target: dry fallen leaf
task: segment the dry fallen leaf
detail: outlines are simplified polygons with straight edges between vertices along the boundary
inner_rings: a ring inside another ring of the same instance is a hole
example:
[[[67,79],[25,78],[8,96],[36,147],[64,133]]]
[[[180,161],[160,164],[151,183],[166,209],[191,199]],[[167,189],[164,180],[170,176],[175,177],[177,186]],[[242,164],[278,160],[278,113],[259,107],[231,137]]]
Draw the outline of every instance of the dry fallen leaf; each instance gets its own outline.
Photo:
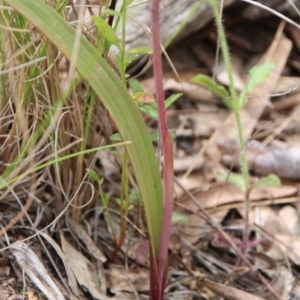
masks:
[[[176,137],[192,137],[196,136],[205,137],[209,137],[212,133],[214,131],[221,126],[229,114],[228,110],[220,108],[214,111],[205,111],[206,107],[205,109],[202,105],[203,109],[199,108],[201,113],[195,114],[182,114],[178,116],[179,121],[179,125],[176,131]]]
[[[289,205],[285,205],[278,213],[278,217],[283,221],[281,222],[285,225],[286,233],[287,233],[291,235],[299,236],[300,230],[299,214],[298,212],[293,206]]]
[[[295,264],[300,265],[300,256],[299,252],[300,246],[300,238],[297,236],[285,234],[275,234],[275,238],[279,241],[279,245],[283,252],[287,254],[288,258]]]
[[[297,147],[291,147],[283,142],[273,141],[267,146],[257,141],[253,140],[246,143],[247,159],[249,169],[259,175],[275,174],[281,178],[286,178],[295,180],[300,179],[300,149]],[[234,140],[222,140],[220,139],[216,141],[218,147],[222,153],[222,161],[225,165],[230,166],[240,167],[240,160],[238,159],[239,149],[237,142]]]
[[[62,294],[59,288],[53,280],[51,275],[48,272],[34,251],[25,243],[21,241],[11,245],[11,250],[14,257],[19,265],[21,269],[30,279],[36,286],[40,291],[44,293],[46,297],[50,300],[65,300],[65,298]]]
[[[110,266],[110,270],[108,275],[109,287],[112,292],[116,294],[117,298],[119,292],[126,292],[133,293],[134,288],[139,291],[149,291],[149,269],[143,269],[139,268],[135,269],[129,268],[127,272],[125,267],[112,264]]]
[[[204,191],[201,191],[194,194],[195,197],[202,206],[207,209],[213,211],[219,207],[224,207],[225,209],[232,208],[238,208],[244,206],[245,195],[240,189],[233,184],[217,184]],[[250,196],[250,204],[254,206],[254,205],[258,205],[262,202],[268,201],[271,204],[276,203],[276,199],[280,198],[290,197],[296,195],[298,191],[297,187],[285,185],[278,187],[256,187],[251,191]],[[192,209],[198,210],[196,205],[189,199],[185,199],[182,203]]]
[[[40,234],[54,249],[58,255],[61,259],[64,265],[67,275],[69,284],[73,293],[77,296],[79,295],[79,293],[76,279],[68,263],[68,261],[65,254],[63,252],[61,248],[49,235],[44,232],[40,232]]]
[[[204,285],[213,291],[217,294],[227,299],[228,300],[242,300],[240,299],[247,300],[263,300],[263,298],[254,295],[233,287],[221,284],[206,279],[202,281]]]
[[[174,160],[174,172],[183,172],[187,170],[191,164],[193,164],[195,165],[194,170],[196,170],[200,169],[203,165],[204,161],[203,157],[200,157],[199,159],[198,155],[194,155],[196,154],[192,155],[189,155],[184,157],[176,158]]]
[[[195,100],[199,100],[212,103],[216,103],[218,99],[215,95],[206,89],[196,84],[185,81],[179,82],[173,78],[169,77],[164,77],[163,82],[164,91],[171,90],[175,92],[184,94],[190,98]],[[150,94],[155,94],[155,82],[153,77],[151,78],[140,81],[140,83],[144,91]],[[198,74],[193,74],[196,75]]]
[[[94,266],[88,259],[79,252],[72,247],[66,240],[62,234],[60,235],[61,239],[62,247],[69,265],[73,272],[78,282],[82,287],[86,288],[91,295],[95,298],[101,300],[107,299],[105,298],[107,297],[100,292],[98,280]]]

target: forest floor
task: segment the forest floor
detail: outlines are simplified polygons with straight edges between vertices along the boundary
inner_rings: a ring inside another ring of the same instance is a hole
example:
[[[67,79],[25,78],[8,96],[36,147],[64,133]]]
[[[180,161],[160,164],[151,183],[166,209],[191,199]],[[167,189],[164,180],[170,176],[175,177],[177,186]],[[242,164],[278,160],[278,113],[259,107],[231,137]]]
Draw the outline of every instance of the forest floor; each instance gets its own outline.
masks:
[[[269,16],[254,21],[235,16],[236,11],[228,9],[223,17],[230,49],[236,91],[244,90],[250,69],[262,63],[274,63],[275,67],[268,79],[252,91],[242,112],[242,123],[245,135],[251,184],[255,185],[261,177],[274,172],[281,180],[281,186],[255,186],[250,193],[250,241],[244,256],[252,265],[252,271],[216,230],[219,225],[227,232],[236,246],[241,249],[245,210],[245,194],[238,186],[229,180],[229,174],[240,174],[239,153],[236,125],[232,114],[220,99],[207,90],[188,80],[201,73],[212,76],[220,83],[227,87],[228,79],[221,56],[216,59],[218,45],[214,21],[200,31],[168,48],[167,52],[177,72],[176,77],[167,59],[164,60],[164,86],[166,97],[178,92],[183,94],[167,111],[169,127],[175,134],[175,199],[173,228],[169,249],[169,271],[165,300],[222,299],[300,299],[300,198],[299,194],[300,158],[300,30],[274,16]],[[45,299],[43,288],[52,291],[59,289],[65,299],[148,299],[149,285],[149,263],[145,255],[146,231],[142,208],[137,200],[136,191],[132,187],[133,207],[129,212],[125,240],[115,259],[111,262],[115,246],[111,230],[98,198],[84,212],[77,223],[69,213],[47,231],[41,232],[26,245],[27,262],[18,262],[18,255],[25,251],[23,243],[0,253],[0,299]],[[121,173],[120,160],[110,149],[97,154],[96,169],[104,179],[103,190],[110,193],[112,199],[117,198],[120,191]],[[44,204],[37,202],[29,209],[28,214],[41,230],[57,212],[54,206],[52,190],[45,188]],[[19,221],[6,235],[7,239],[20,239],[34,235],[32,225],[25,219]],[[154,95],[154,81],[152,70],[137,77],[145,91]],[[112,226],[118,236],[120,218],[118,205],[111,199],[110,206]],[[4,224],[19,212],[18,206],[2,205],[2,220]],[[144,115],[149,132],[156,132],[157,122]],[[37,275],[31,277],[23,272],[21,266],[26,270],[35,270]],[[111,120],[106,125],[115,133],[114,124]],[[257,274],[265,279],[266,284],[261,283]],[[203,211],[209,214],[208,221]],[[40,215],[44,220],[37,220]]]

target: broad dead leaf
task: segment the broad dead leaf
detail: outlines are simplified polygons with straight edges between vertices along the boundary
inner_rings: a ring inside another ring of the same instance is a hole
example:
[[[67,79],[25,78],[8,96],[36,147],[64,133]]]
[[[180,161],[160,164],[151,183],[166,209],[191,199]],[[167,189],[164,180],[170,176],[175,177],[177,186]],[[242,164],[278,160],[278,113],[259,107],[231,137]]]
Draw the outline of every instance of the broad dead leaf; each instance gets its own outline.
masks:
[[[112,291],[118,298],[118,292],[126,292],[133,293],[134,288],[139,291],[149,291],[149,271],[146,269],[140,269],[142,268],[135,269],[129,268],[127,272],[126,267],[111,264],[109,273],[108,277],[109,287]]]
[[[40,232],[40,234],[54,249],[58,255],[61,259],[64,265],[68,278],[68,282],[70,286],[73,293],[77,296],[79,295],[79,293],[76,279],[69,264],[65,254],[64,253],[59,245],[47,234],[43,232]]]
[[[284,234],[277,234],[276,233],[275,238],[280,242],[278,243],[283,252],[287,254],[288,258],[295,264],[300,265],[300,256],[299,252],[300,246],[300,238],[299,236]]]
[[[285,143],[277,141],[272,141],[269,146],[265,146],[260,142],[252,140],[246,144],[247,160],[249,169],[259,175],[275,174],[281,178],[296,179],[294,180],[300,179],[300,148],[296,147],[289,147],[289,145]],[[225,165],[230,166],[240,167],[240,161],[238,157],[239,153],[239,148],[237,142],[234,140],[221,140],[221,139],[216,142],[218,147],[222,153],[222,161]]]
[[[243,207],[245,197],[244,193],[240,190],[233,184],[218,184],[209,188],[208,190],[195,193],[196,199],[201,203],[203,207],[212,211],[218,207],[224,207],[224,209]],[[251,205],[259,205],[260,202],[267,201],[271,204],[276,203],[276,199],[280,198],[289,197],[296,195],[298,191],[296,187],[287,185],[283,185],[279,187],[270,187],[266,188],[258,187],[253,188],[250,194],[250,199]],[[197,210],[197,208],[191,200],[187,199],[181,202],[192,209]]]
[[[23,242],[19,242],[11,245],[11,250],[13,255],[21,269],[30,279],[42,293],[44,293],[47,298],[51,300],[65,300],[65,298],[61,292],[59,288],[52,278],[50,274],[46,269],[35,252],[31,248],[30,246]]]
[[[66,240],[62,233],[60,236],[63,250],[66,256],[68,263],[74,274],[79,284],[80,285],[87,289],[90,294],[95,298],[101,300],[106,299],[106,296],[100,292],[98,280],[94,266],[88,259],[79,252],[72,247]]]

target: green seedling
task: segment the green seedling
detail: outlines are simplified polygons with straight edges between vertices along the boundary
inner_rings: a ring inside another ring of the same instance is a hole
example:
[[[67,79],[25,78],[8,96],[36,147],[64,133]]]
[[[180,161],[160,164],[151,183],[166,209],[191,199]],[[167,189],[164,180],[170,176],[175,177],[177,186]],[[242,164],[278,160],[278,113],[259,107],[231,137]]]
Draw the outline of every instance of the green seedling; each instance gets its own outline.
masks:
[[[102,207],[105,211],[108,207],[108,206],[110,199],[110,193],[103,194],[102,187],[103,182],[103,178],[100,178],[98,174],[92,169],[88,169],[88,173],[92,180],[93,179],[98,185],[98,190],[102,203]]]
[[[235,116],[238,132],[239,144],[241,156],[242,175],[243,181],[237,176],[233,175],[230,180],[233,180],[245,193],[245,227],[243,237],[243,242],[245,246],[248,242],[249,222],[249,194],[251,190],[247,161],[243,131],[241,120],[241,112],[246,102],[247,97],[252,90],[259,84],[266,80],[274,67],[272,64],[266,64],[253,68],[250,72],[247,84],[243,92],[238,96],[236,92],[233,77],[232,67],[231,64],[229,50],[225,33],[219,11],[218,2],[217,0],[210,0],[212,7],[220,41],[220,44],[223,57],[229,80],[229,91],[217,83],[212,79],[204,75],[199,75],[193,78],[192,81],[207,88],[221,98],[231,111],[232,110]],[[245,250],[246,246],[243,249]]]
[[[155,99],[152,95],[145,92],[143,90],[140,84],[137,80],[133,79],[132,79],[130,80],[129,81],[129,85],[133,93],[132,97],[134,101],[138,103],[139,109],[149,116],[151,118],[155,120],[158,120],[158,107],[155,101]],[[168,109],[175,101],[179,99],[180,96],[182,96],[182,93],[178,93],[173,95],[166,99],[165,104],[165,109]]]
[[[110,193],[108,193],[104,194],[102,189],[103,179],[99,177],[98,173],[97,173],[92,169],[88,169],[88,173],[91,179],[92,179],[96,182],[98,186],[98,190],[100,198],[102,202],[102,207],[111,232],[115,243],[117,242],[117,239],[112,221],[112,220],[108,206],[111,198]]]
[[[211,78],[205,75],[200,74],[192,78],[191,82],[198,84],[206,88],[222,99],[225,104],[226,104],[228,108],[234,112],[239,113],[243,108],[246,102],[247,97],[252,90],[258,85],[266,80],[273,69],[275,67],[274,64],[269,63],[258,66],[256,66],[249,72],[249,78],[245,88],[239,96],[234,99],[226,89]]]

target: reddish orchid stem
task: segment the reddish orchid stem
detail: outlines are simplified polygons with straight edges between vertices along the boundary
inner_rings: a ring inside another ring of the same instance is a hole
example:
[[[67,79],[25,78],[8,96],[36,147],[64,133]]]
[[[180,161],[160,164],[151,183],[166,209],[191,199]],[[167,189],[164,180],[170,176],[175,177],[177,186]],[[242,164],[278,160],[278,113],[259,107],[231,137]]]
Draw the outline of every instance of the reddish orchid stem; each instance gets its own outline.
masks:
[[[163,299],[163,296],[166,279],[167,265],[167,259],[168,247],[171,230],[171,225],[173,205],[173,152],[172,139],[168,131],[165,104],[165,100],[163,86],[163,77],[161,53],[160,32],[160,9],[159,11],[160,0],[152,0],[151,6],[152,22],[152,34],[153,56],[153,66],[156,89],[156,100],[158,108],[158,114],[160,133],[162,148],[162,154],[164,159],[163,178],[164,195],[163,212],[163,218],[162,229],[159,252],[157,256],[158,283],[159,285],[159,299]],[[152,292],[150,290],[150,299],[156,299],[151,297]]]

